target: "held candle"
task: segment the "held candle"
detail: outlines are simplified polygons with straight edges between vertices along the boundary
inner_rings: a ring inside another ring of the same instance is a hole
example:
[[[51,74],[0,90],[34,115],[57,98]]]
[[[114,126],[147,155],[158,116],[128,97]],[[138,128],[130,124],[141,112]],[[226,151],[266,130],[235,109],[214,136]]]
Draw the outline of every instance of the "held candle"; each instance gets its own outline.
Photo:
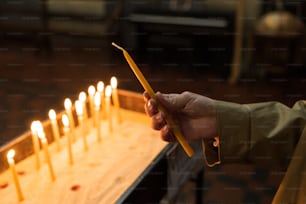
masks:
[[[123,52],[124,56],[130,67],[139,81],[142,85],[145,90],[150,96],[151,98],[156,99],[155,93],[148,82],[147,81],[140,70],[126,50],[114,43],[112,43],[113,46],[119,49]],[[171,127],[176,138],[188,156],[191,157],[194,153],[193,149],[191,147],[183,136],[181,132],[172,119],[163,107],[159,104],[158,103],[158,108],[165,113],[166,113],[166,121]]]
[[[10,169],[12,173],[13,179],[15,186],[19,202],[20,201],[24,200],[23,195],[20,185],[15,166],[14,155],[15,157],[15,151],[12,149],[8,151],[7,156],[7,160],[10,167]]]

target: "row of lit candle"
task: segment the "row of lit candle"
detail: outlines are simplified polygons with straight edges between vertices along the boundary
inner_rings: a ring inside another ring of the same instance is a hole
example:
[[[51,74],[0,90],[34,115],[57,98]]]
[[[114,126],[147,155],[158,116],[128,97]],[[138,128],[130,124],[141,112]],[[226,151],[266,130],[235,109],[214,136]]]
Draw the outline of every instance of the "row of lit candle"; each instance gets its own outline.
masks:
[[[92,118],[92,126],[97,130],[97,139],[100,143],[102,139],[102,133],[100,124],[102,117],[101,113],[104,113],[108,119],[108,128],[110,133],[112,130],[111,97],[117,114],[117,122],[121,123],[120,107],[117,89],[117,79],[113,76],[110,81],[112,85],[107,85],[104,91],[104,84],[101,80],[97,85],[97,90],[92,84],[88,89],[88,94],[89,114],[87,110],[87,96],[85,92],[81,92],[78,98],[75,102],[75,111],[77,116],[79,129],[81,127],[83,146],[84,144],[84,151],[88,151],[88,145],[86,136],[88,132],[88,122],[87,118]],[[32,140],[35,160],[36,162],[36,168],[39,169],[41,164],[40,165],[39,150],[40,152],[39,141],[40,141],[48,167],[50,174],[51,180],[55,181],[56,179],[48,148],[48,141],[45,134],[43,124],[39,121],[33,121],[31,125]],[[62,114],[62,121],[64,135],[67,137],[67,145],[69,162],[72,166],[74,163],[72,144],[76,139],[74,136],[74,130],[76,126],[73,117],[73,106],[72,102],[68,97],[64,101],[65,113]],[[12,149],[7,152],[7,158],[12,174],[18,197],[20,201],[24,199],[16,171],[14,157],[16,152]],[[58,151],[61,149],[60,138],[60,129],[57,120],[57,115],[54,109],[50,109],[48,114],[51,124],[51,128],[54,141]]]

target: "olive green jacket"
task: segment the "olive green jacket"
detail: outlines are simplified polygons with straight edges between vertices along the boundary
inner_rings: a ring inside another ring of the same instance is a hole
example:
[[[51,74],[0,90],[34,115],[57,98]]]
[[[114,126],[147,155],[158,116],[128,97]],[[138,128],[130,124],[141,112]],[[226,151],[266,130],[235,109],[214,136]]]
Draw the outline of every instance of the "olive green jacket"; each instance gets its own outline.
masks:
[[[299,101],[291,108],[276,102],[269,102],[243,105],[220,101],[216,101],[217,111],[218,134],[220,142],[218,147],[213,147],[212,141],[203,141],[204,152],[208,166],[213,166],[220,163],[249,162],[275,168],[287,168],[284,178],[274,198],[274,203],[306,203],[306,101]]]

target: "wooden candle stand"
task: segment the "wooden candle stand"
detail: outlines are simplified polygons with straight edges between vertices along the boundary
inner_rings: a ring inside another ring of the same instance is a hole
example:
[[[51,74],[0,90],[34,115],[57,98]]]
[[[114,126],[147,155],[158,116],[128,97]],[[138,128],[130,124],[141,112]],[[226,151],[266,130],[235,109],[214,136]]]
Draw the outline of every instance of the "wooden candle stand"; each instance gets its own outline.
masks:
[[[150,124],[150,118],[144,114],[144,104],[142,95],[137,93],[122,90],[118,90],[121,107],[122,121],[121,125],[115,125],[112,133],[108,133],[108,123],[106,119],[101,121],[102,140],[98,143],[95,128],[90,129],[87,135],[88,151],[84,152],[82,137],[84,131],[77,125],[74,131],[76,140],[73,144],[74,165],[70,165],[67,150],[67,139],[62,130],[62,126],[59,121],[61,138],[59,142],[62,148],[59,152],[53,139],[50,119],[42,123],[49,143],[49,150],[54,169],[56,180],[52,181],[49,175],[48,166],[44,158],[42,149],[40,150],[41,168],[36,170],[30,131],[25,133],[0,149],[0,203],[10,204],[19,203],[5,154],[12,148],[16,151],[16,168],[24,196],[23,202],[32,204],[45,203],[72,203],[121,203],[130,202],[135,203],[158,202],[163,199],[171,200],[178,191],[170,187],[174,184],[179,188],[186,179],[204,162],[200,151],[201,158],[195,155],[192,159],[188,158],[179,146],[165,143],[160,139],[159,132],[151,129]],[[61,119],[63,112],[57,114],[57,120]],[[172,157],[179,154],[180,158]],[[200,162],[196,160],[200,158]],[[195,149],[200,149],[194,146]]]

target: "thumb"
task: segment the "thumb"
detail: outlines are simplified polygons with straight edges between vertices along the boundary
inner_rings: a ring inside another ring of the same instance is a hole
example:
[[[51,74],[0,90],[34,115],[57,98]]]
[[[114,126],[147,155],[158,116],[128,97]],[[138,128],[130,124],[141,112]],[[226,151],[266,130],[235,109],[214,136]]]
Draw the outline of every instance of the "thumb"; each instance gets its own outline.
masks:
[[[171,111],[175,111],[183,109],[188,102],[189,100],[188,94],[163,94],[159,92],[157,92],[156,95],[158,102],[168,110]]]

